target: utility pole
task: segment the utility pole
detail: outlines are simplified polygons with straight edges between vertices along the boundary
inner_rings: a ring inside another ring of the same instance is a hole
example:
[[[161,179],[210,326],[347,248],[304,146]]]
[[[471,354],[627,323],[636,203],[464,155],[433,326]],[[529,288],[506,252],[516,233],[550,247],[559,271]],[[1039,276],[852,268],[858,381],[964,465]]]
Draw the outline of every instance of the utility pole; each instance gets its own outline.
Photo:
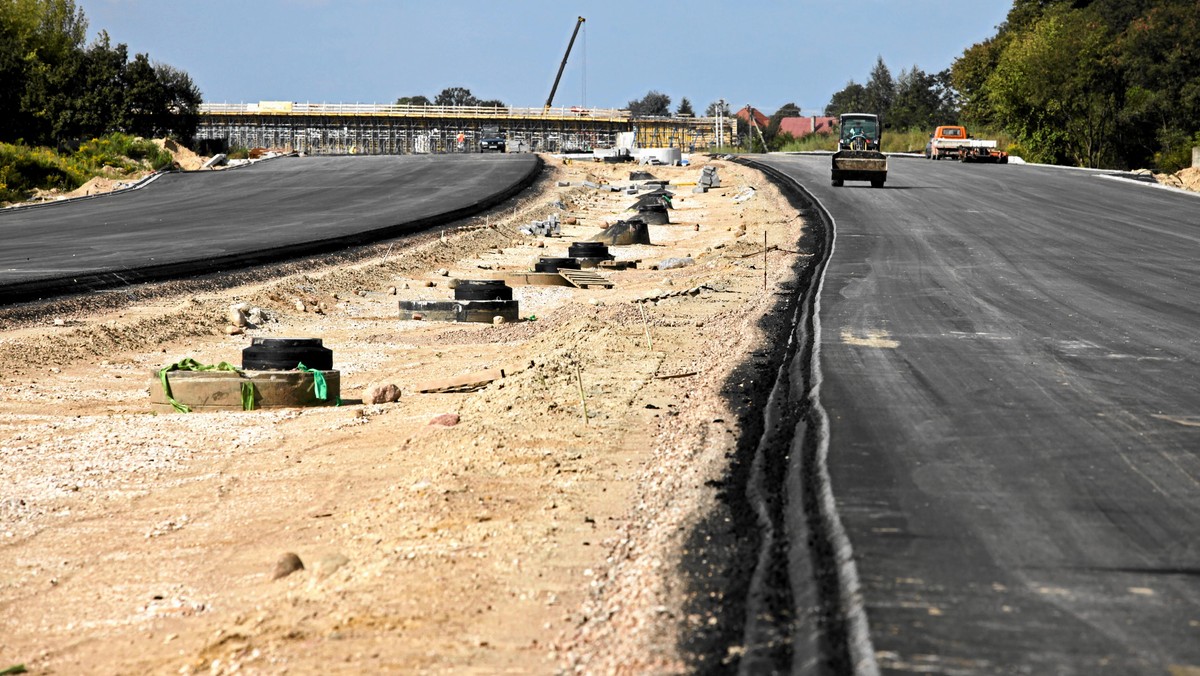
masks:
[[[725,105],[725,100],[721,97],[718,101],[718,107],[716,113],[716,131],[715,135],[718,148],[724,147],[725,143],[724,132],[724,117],[723,112]]]

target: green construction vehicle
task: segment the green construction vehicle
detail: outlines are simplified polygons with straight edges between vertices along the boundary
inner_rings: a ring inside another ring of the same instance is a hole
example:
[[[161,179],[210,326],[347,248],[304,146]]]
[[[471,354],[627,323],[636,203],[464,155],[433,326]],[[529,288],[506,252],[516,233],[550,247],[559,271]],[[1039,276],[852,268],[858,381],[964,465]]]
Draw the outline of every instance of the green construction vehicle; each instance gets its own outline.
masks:
[[[847,113],[840,116],[840,136],[837,151],[833,154],[832,163],[831,183],[835,187],[841,187],[846,180],[858,181],[869,181],[874,188],[883,187],[887,176],[887,157],[880,151],[881,127],[877,115],[864,113]]]

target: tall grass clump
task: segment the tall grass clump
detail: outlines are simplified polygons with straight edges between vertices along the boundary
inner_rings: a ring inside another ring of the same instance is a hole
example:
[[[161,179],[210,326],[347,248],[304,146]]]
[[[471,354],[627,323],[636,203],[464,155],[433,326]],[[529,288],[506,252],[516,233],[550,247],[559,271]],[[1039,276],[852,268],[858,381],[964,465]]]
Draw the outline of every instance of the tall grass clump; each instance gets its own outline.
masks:
[[[104,171],[107,166],[120,173],[127,174],[147,169],[157,171],[170,166],[173,158],[168,152],[158,146],[150,140],[118,133],[113,133],[84,142],[74,154],[71,160],[97,172]]]
[[[173,161],[172,155],[149,140],[124,134],[113,133],[81,143],[78,149],[68,154],[60,153],[48,148],[0,143],[0,202],[17,202],[27,200],[36,190],[53,190],[68,192],[78,188],[95,176],[125,178],[147,171],[158,171],[170,167]]]
[[[64,157],[47,148],[41,147],[34,148],[0,142],[0,202],[13,202],[25,200],[37,189],[70,191],[82,185],[89,177],[87,173],[74,166]]]

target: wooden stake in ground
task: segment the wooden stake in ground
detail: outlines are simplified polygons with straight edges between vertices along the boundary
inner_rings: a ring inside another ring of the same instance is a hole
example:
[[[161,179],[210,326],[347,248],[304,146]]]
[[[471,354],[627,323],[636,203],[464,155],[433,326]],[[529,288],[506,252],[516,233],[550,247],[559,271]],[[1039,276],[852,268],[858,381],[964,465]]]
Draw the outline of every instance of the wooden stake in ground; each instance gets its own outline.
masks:
[[[643,303],[638,303],[639,310],[640,312],[645,334],[647,341],[649,350],[653,350],[652,338],[648,328],[648,324]]]
[[[589,424],[588,421],[588,415],[586,405],[586,401],[581,376],[581,370],[578,362],[575,363],[575,370],[579,394],[581,402],[582,412],[585,425]]]

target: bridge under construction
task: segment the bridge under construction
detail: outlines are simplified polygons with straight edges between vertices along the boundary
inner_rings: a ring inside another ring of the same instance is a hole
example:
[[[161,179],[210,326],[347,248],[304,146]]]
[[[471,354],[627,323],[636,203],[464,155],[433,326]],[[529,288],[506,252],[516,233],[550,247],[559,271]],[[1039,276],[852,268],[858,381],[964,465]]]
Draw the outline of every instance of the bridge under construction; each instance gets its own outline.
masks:
[[[481,139],[503,134],[509,152],[582,152],[625,145],[644,148],[676,147],[685,151],[702,150],[732,144],[737,137],[737,117],[702,118],[690,117],[634,117],[627,110],[569,107],[523,108],[507,107],[307,103],[266,101],[246,104],[202,104],[196,139],[202,143],[230,148],[266,148],[317,154],[408,154],[481,152]]]

